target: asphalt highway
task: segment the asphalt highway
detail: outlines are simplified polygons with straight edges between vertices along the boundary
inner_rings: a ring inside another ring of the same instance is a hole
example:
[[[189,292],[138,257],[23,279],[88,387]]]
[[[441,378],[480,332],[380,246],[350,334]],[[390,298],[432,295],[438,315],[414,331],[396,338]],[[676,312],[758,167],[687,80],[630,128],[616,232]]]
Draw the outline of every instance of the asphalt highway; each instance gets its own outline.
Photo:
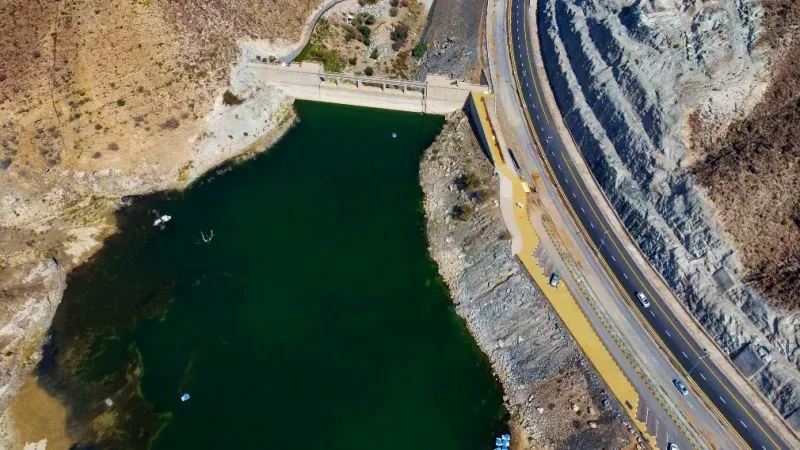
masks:
[[[641,271],[594,203],[584,182],[573,164],[539,88],[540,81],[533,65],[535,48],[531,41],[529,0],[511,0],[511,38],[515,66],[524,105],[531,121],[531,127],[537,141],[541,143],[541,150],[566,201],[599,255],[604,260],[621,289],[627,292],[630,306],[638,311],[666,348],[679,363],[694,383],[748,445],[755,449],[785,449],[789,448],[755,411],[747,398],[743,397],[712,361],[704,357],[704,351],[684,328]],[[644,293],[652,304],[646,308],[634,298],[637,292]]]

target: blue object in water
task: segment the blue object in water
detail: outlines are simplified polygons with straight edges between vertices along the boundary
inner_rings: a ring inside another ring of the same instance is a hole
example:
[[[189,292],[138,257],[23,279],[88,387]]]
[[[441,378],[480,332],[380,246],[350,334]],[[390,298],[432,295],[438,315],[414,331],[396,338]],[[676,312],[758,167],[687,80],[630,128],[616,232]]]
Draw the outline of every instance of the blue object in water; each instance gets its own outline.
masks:
[[[190,399],[190,395],[188,393],[184,393],[180,398],[182,399],[180,400],[184,402]]]
[[[397,137],[397,133],[393,132],[392,135],[393,138],[396,138]]]
[[[503,434],[502,437],[503,440],[510,441],[511,437],[510,434]]]
[[[504,441],[500,438],[496,438],[495,443],[496,446],[499,447],[503,447],[504,443]]]

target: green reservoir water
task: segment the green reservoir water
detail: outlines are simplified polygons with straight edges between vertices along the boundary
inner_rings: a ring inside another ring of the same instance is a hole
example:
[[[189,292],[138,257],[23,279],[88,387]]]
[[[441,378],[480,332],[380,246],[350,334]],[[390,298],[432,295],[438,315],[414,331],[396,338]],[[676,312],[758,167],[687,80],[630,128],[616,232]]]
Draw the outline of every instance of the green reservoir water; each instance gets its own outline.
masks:
[[[488,449],[503,426],[502,392],[487,362],[457,316],[427,252],[418,173],[419,158],[443,125],[442,117],[300,102],[296,106],[300,121],[272,150],[250,161],[216,171],[185,192],[137,199],[120,213],[121,231],[88,263],[72,273],[39,370],[41,384],[72,407],[70,430],[82,438],[81,447],[101,448],[210,449],[302,449],[351,450]],[[152,227],[156,212],[173,216],[164,229]],[[200,238],[213,230],[214,238],[207,244]],[[192,396],[188,402],[179,400],[184,391]]]

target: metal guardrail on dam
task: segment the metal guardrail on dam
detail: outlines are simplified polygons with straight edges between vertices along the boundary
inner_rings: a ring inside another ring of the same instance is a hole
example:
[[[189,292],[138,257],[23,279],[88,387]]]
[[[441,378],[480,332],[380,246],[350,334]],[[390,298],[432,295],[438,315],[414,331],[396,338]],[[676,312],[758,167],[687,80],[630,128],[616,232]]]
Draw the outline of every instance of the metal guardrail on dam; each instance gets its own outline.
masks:
[[[426,82],[411,81],[373,77],[358,76],[334,73],[321,73],[320,77],[322,81],[333,81],[339,85],[342,81],[351,81],[355,83],[357,87],[361,87],[363,84],[380,85],[384,90],[388,87],[393,88],[397,88],[403,91],[409,88],[418,90],[424,93],[427,87]]]
[[[490,93],[490,87],[450,79],[444,76],[428,75],[425,81],[415,81],[324,72],[321,65],[309,62],[286,64],[250,63],[248,69],[256,79],[278,88],[293,97],[300,99],[380,108],[437,114],[445,114],[462,108],[471,92]]]

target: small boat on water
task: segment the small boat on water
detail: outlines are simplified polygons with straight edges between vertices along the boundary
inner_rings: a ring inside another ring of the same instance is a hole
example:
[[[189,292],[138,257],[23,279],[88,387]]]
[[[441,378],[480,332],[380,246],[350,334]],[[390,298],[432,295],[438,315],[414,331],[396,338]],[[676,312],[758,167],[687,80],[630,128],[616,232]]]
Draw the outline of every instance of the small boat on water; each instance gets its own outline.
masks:
[[[171,216],[167,215],[162,215],[162,216],[155,220],[153,224],[153,226],[158,226],[162,224],[164,224],[170,220],[171,220]]]

